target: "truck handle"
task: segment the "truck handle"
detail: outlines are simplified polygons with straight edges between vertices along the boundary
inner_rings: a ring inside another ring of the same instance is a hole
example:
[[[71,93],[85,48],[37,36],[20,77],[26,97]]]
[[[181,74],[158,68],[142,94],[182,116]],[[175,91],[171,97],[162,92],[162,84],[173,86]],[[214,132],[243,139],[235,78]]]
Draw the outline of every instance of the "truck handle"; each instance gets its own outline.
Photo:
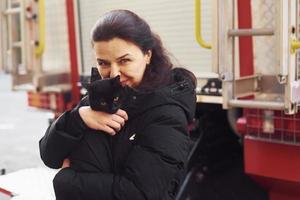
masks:
[[[200,46],[204,47],[202,48],[211,49],[211,44],[210,44],[205,41],[204,40],[202,36],[201,18],[201,0],[196,0],[194,1],[195,11],[194,9],[195,13],[195,34],[196,40]]]
[[[266,28],[262,28],[260,29],[232,29],[228,31],[228,36],[236,37],[247,36],[263,36],[274,35],[274,30],[272,29]]]
[[[39,0],[38,3],[38,25],[39,39],[38,43],[36,43],[35,53],[37,57],[41,57],[41,56],[43,53],[45,45],[45,0]]]

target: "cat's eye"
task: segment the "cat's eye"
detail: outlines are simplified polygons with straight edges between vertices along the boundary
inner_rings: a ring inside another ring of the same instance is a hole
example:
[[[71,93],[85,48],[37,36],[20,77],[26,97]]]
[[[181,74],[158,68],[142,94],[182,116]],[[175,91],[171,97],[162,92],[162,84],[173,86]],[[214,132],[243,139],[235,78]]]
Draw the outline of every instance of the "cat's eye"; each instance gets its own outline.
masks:
[[[119,100],[119,97],[118,96],[114,98],[113,101],[115,102]]]
[[[107,103],[102,101],[101,100],[100,105],[105,106],[107,105]]]

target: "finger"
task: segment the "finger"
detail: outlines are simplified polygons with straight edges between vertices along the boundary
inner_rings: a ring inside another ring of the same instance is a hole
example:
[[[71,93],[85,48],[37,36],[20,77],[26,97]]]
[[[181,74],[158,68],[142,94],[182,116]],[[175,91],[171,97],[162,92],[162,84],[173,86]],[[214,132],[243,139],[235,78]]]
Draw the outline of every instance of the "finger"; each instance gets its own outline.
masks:
[[[119,116],[120,115],[113,114],[112,116],[112,120],[120,124],[122,125],[120,126],[124,126],[125,122],[125,119],[124,118]]]
[[[114,114],[116,114],[125,119],[126,120],[128,120],[128,116],[126,112],[127,111],[125,111],[121,109],[120,109]]]
[[[116,133],[116,131],[112,128],[106,125],[102,126],[104,127],[99,128],[99,130],[103,131],[109,134],[110,135],[115,135]]]
[[[70,167],[70,160],[66,158],[67,159],[64,159],[61,169],[62,168]]]
[[[115,121],[111,120],[112,121],[109,121],[106,125],[112,128],[116,131],[117,131],[117,132],[121,130],[122,127],[121,124]]]

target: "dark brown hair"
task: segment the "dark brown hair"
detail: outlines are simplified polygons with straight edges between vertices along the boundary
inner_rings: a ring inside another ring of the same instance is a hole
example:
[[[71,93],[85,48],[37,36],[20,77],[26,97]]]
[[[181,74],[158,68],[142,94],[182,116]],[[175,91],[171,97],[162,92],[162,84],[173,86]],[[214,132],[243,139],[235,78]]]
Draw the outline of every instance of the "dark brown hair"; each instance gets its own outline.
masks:
[[[152,52],[151,62],[147,66],[142,80],[138,88],[145,91],[150,91],[155,89],[155,88],[169,84],[171,80],[171,70],[173,66],[172,62],[170,60],[168,53],[164,48],[161,41],[159,36],[152,32],[148,24],[144,20],[134,13],[128,10],[113,10],[103,15],[96,23],[92,29],[91,34],[92,46],[93,42],[104,41],[108,41],[114,38],[119,38],[133,43],[139,47],[144,54],[151,50]]]

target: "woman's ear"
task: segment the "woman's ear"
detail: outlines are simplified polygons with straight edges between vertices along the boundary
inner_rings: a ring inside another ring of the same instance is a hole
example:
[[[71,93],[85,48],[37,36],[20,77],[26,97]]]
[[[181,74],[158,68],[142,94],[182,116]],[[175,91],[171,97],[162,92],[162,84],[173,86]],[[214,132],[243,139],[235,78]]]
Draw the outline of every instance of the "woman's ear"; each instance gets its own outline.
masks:
[[[145,55],[146,57],[145,56],[146,60],[146,64],[150,64],[152,55],[152,50],[148,50]]]

